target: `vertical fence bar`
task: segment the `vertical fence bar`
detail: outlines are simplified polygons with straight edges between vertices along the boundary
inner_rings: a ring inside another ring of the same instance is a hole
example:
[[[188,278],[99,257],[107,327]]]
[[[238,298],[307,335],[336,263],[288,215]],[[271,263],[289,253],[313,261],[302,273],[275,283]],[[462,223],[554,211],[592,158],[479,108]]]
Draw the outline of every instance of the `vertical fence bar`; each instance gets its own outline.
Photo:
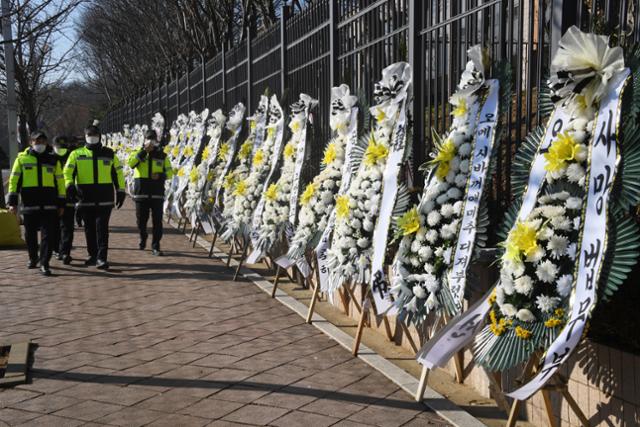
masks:
[[[422,26],[423,8],[423,4],[422,0],[409,0],[409,30],[408,34],[409,44],[409,59],[413,74],[413,106],[412,110],[413,122],[413,174],[416,179],[419,175],[418,168],[425,160],[425,148],[423,144],[424,139],[424,102],[423,83],[425,79],[425,71],[423,55],[424,51],[421,34]]]
[[[330,83],[329,87],[331,88],[337,85],[339,81],[339,70],[338,57],[339,53],[338,34],[339,11],[338,0],[329,0],[329,45],[330,59],[329,67]]]
[[[226,91],[227,93],[226,76],[226,43],[223,43],[221,57],[221,86],[222,104],[225,109],[228,109]]]
[[[206,107],[207,96],[206,79],[206,60],[204,56],[205,55],[202,55],[201,60],[201,73],[202,95],[202,109],[203,111]]]
[[[286,26],[287,20],[289,13],[289,7],[285,4],[282,8],[281,16],[280,21],[280,70],[281,98],[283,98],[286,90],[287,78],[287,53],[286,30]]]
[[[251,31],[250,27],[247,27],[246,32],[247,36],[246,41],[246,48],[247,52],[246,56],[247,76],[247,111],[253,111],[252,94],[252,81],[253,83],[252,74],[252,66],[251,43]]]

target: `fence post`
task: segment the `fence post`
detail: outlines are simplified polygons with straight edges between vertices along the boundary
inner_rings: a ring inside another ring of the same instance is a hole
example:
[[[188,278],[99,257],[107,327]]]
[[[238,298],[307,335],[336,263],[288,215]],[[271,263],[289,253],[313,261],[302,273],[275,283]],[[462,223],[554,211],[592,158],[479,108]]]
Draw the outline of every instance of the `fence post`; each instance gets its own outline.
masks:
[[[287,75],[287,51],[286,28],[286,24],[289,13],[289,8],[286,4],[282,6],[282,11],[280,19],[280,74],[281,94],[281,98],[284,98],[285,91],[286,87]]]
[[[338,0],[330,0],[329,5],[329,44],[330,62],[329,66],[330,74],[330,88],[337,86],[339,79],[339,75],[338,58],[339,54],[338,33],[339,11],[338,4]]]
[[[187,112],[189,112],[192,110],[191,99],[191,79],[190,77],[192,66],[191,62],[189,62],[186,72],[186,80],[187,102]]]
[[[247,67],[247,107],[248,111],[253,111],[252,100],[252,66],[251,43],[251,28],[247,26],[246,32],[247,36],[246,41],[246,47],[247,51],[246,55]]]
[[[222,104],[225,109],[228,109],[226,93],[227,89],[226,84],[226,42],[224,42],[222,46],[221,57],[221,84],[222,100]]]
[[[413,86],[413,102],[412,106],[413,126],[413,175],[417,182],[419,174],[418,167],[424,162],[426,149],[424,142],[425,138],[424,132],[425,122],[423,83],[425,79],[424,52],[420,33],[422,29],[423,5],[422,0],[409,0],[409,59],[412,70],[413,76],[412,82]]]
[[[202,110],[203,110],[208,107],[207,106],[207,102],[206,75],[206,60],[204,55],[202,55],[202,61],[201,65],[202,73],[201,71],[202,85]]]
[[[578,2],[579,0],[552,0],[551,34],[551,45],[550,54],[552,58],[558,49],[559,41],[566,29],[577,23],[577,13],[579,9]],[[607,4],[610,2],[604,2]]]
[[[164,93],[165,99],[165,124],[169,119],[168,120],[169,108],[169,73],[165,73],[165,89]]]
[[[176,120],[180,112],[180,93],[179,80],[180,80],[178,71],[177,73],[176,71],[175,79],[176,97]]]

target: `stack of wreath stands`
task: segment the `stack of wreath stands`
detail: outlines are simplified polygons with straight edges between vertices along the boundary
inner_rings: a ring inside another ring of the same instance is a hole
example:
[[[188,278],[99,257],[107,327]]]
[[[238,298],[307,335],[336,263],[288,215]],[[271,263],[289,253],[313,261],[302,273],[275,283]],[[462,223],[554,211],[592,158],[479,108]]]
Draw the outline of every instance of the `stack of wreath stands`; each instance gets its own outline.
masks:
[[[349,298],[361,313],[353,353],[357,353],[366,314],[372,309],[381,316],[396,315],[409,338],[408,324],[431,333],[416,359],[424,366],[416,399],[421,399],[429,370],[455,359],[461,381],[462,361],[455,356],[470,346],[475,363],[491,373],[488,378],[498,386],[495,374],[515,368],[522,370],[522,386],[504,395],[513,398],[508,425],[514,425],[521,402],[540,390],[551,418],[549,391],[559,391],[585,426],[588,421],[566,388],[567,380],[557,371],[580,343],[596,302],[606,303],[627,277],[639,256],[640,234],[630,212],[640,201],[640,131],[637,121],[640,110],[640,48],[625,55],[621,47],[611,48],[607,37],[583,33],[573,26],[562,38],[550,68],[549,91],[541,91],[539,106],[546,119],[521,142],[513,164],[511,182],[515,201],[503,218],[490,218],[487,204],[500,137],[500,125],[511,104],[511,76],[509,66],[494,66],[496,79],[487,79],[489,59],[478,45],[468,51],[469,60],[450,101],[452,118],[448,133],[431,136],[435,152],[422,168],[426,175],[421,195],[413,205],[404,183],[408,183],[407,114],[411,74],[408,64],[398,63],[385,68],[374,90],[374,104],[361,122],[373,119],[368,131],[358,138],[358,102],[345,84],[332,89],[330,115],[331,137],[324,150],[320,173],[304,184],[301,171],[305,161],[307,125],[316,101],[303,94],[290,108],[288,127],[291,132],[285,143],[285,115],[275,96],[261,98],[243,143],[238,144],[244,108],[240,103],[229,112],[224,138],[225,117],[216,111],[207,131],[210,138],[199,165],[193,159],[203,138],[206,115],[180,116],[173,125],[168,152],[176,169],[184,169],[168,187],[170,199],[176,210],[196,217],[206,231],[220,237],[230,244],[229,261],[234,253],[241,253],[241,263],[264,260],[277,267],[274,292],[281,269],[295,271],[315,288],[308,319],[321,290],[331,298],[336,290],[344,305]],[[467,304],[468,284],[480,287],[468,271],[487,244],[489,225],[501,223],[498,250],[491,251],[500,270],[498,281],[479,300]],[[119,150],[129,150],[132,137],[120,138]],[[192,186],[180,183],[195,169]],[[361,285],[363,297],[358,305],[354,290]],[[188,187],[186,201],[177,190]]]

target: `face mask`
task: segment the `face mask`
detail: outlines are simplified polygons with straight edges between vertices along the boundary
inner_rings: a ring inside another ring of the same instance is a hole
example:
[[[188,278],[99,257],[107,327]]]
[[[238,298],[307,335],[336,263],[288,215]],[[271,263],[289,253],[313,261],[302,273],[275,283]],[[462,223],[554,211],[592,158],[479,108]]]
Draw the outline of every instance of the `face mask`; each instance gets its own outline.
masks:
[[[66,148],[58,147],[54,147],[54,149],[55,153],[61,156],[63,156],[67,153],[68,149]]]
[[[99,143],[100,139],[100,137],[96,136],[86,136],[85,139],[86,143],[90,145],[96,144]]]
[[[42,153],[46,150],[47,146],[46,144],[37,144],[32,146],[33,150],[38,153]]]

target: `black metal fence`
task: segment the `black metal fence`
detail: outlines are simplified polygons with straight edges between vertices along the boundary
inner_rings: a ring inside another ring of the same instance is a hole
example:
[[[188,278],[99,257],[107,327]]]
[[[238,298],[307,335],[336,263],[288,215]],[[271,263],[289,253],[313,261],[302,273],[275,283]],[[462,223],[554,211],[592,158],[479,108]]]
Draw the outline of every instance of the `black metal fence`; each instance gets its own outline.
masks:
[[[320,0],[313,2],[302,12],[292,16],[284,9],[278,25],[256,37],[249,35],[243,43],[206,60],[183,75],[175,76],[131,96],[107,114],[103,122],[103,130],[109,132],[120,131],[124,124],[147,123],[156,111],[163,111],[169,123],[181,113],[206,108],[227,110],[242,100],[252,112],[265,89],[282,96],[283,106],[289,103],[302,91],[320,100],[319,108],[314,115],[315,140],[312,149],[311,166],[318,166],[323,144],[327,137],[330,88],[343,82],[369,100],[382,68],[400,59],[412,63],[414,73],[413,138],[414,165],[423,163],[429,149],[431,128],[443,132],[450,123],[450,108],[447,102],[467,61],[466,50],[479,42],[486,47],[491,61],[490,77],[502,60],[511,64],[513,80],[513,103],[505,119],[505,131],[498,163],[494,201],[500,205],[508,204],[510,161],[519,140],[541,120],[537,107],[538,90],[542,87],[552,54],[562,33],[571,25],[579,25],[582,29],[611,34],[616,44],[640,41],[640,8],[637,0]]]

